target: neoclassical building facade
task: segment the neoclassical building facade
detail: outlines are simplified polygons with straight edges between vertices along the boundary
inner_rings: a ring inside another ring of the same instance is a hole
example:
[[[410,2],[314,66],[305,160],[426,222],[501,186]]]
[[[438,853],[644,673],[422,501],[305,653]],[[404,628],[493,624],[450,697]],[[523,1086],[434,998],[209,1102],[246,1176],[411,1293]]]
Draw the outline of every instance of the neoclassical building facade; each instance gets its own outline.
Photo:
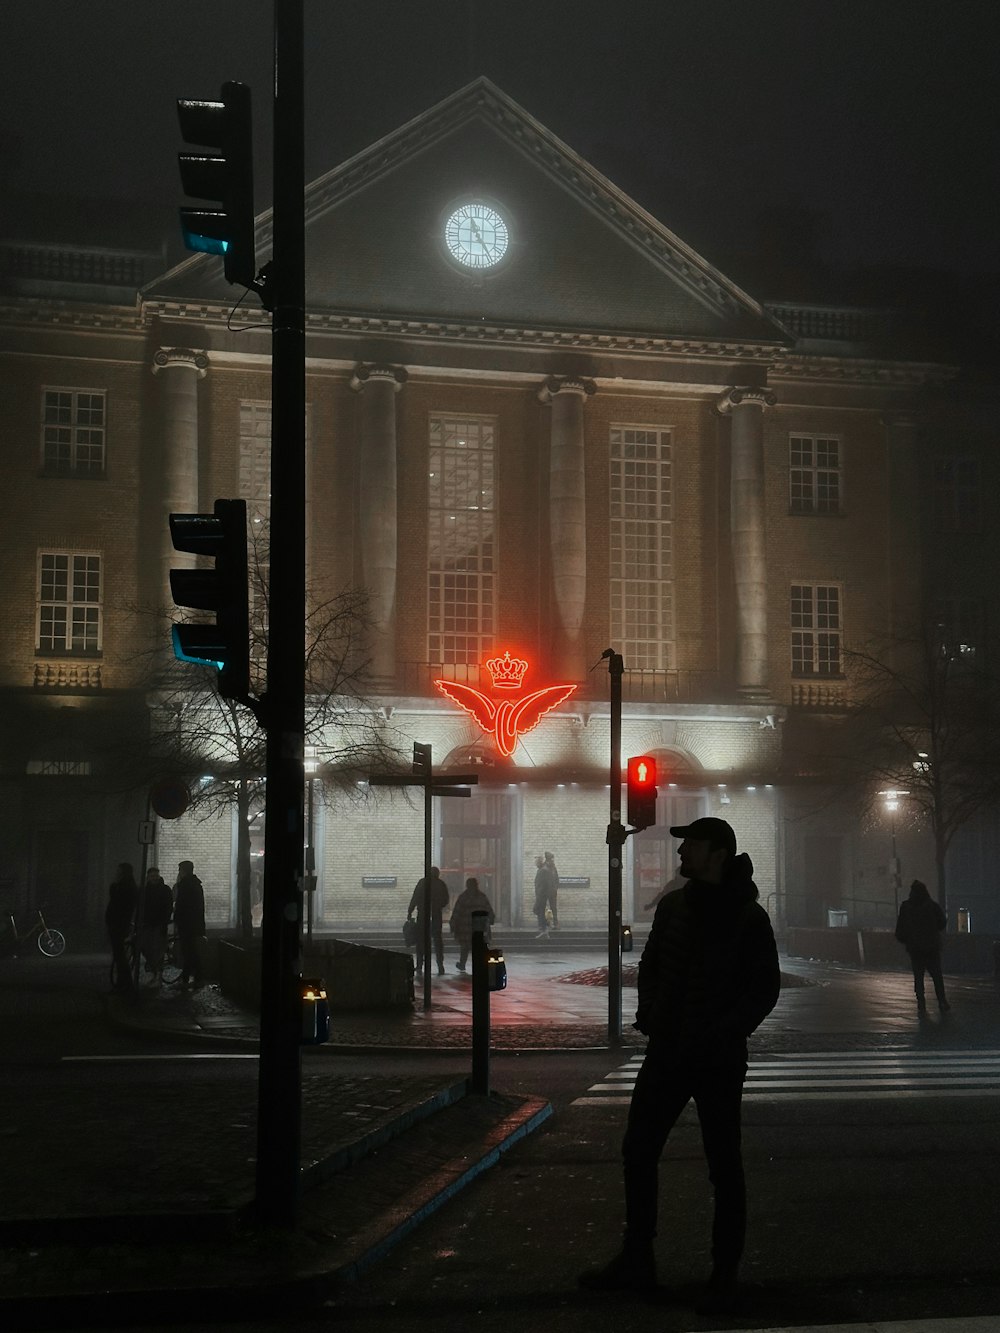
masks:
[[[845,649],[913,619],[928,591],[928,490],[989,485],[994,416],[963,395],[958,367],[912,354],[894,339],[885,312],[761,301],[743,291],[486,80],[477,81],[307,187],[307,565],[311,596],[364,587],[371,621],[367,691],[385,738],[408,763],[413,741],[432,744],[436,765],[481,776],[472,800],[436,802],[434,852],[452,885],[478,874],[508,930],[531,927],[535,855],[553,850],[562,877],[561,922],[599,932],[606,922],[610,647],[624,656],[623,754],[654,753],[660,768],[659,824],[627,845],[625,914],[640,923],[676,864],[668,827],[704,813],[725,814],[754,858],[764,900],[780,919],[817,925],[832,908],[884,925],[891,898],[886,830],[862,827],[804,782],[796,736],[842,712],[852,689]],[[198,256],[147,282],[128,299],[111,278],[115,256],[92,254],[84,290],[68,260],[53,281],[37,252],[21,247],[0,309],[0,377],[5,403],[3,745],[0,884],[16,902],[52,901],[72,926],[97,922],[115,862],[138,859],[136,836],[148,793],[115,781],[116,747],[142,736],[149,705],[138,660],[157,638],[142,610],[168,605],[169,513],[209,511],[216,498],[245,497],[253,523],[267,520],[270,470],[281,466],[281,440],[270,440],[270,335],[265,316],[224,282],[217,262]],[[340,932],[395,928],[423,864],[420,809],[361,789],[315,802],[316,924]],[[155,855],[169,870],[184,856],[199,864],[215,928],[234,923],[235,840],[232,816],[158,821]],[[318,737],[313,780],[325,791],[337,737]],[[527,698],[556,685],[573,688],[547,713]],[[271,218],[258,219],[258,253],[268,255]],[[912,860],[922,855],[918,832],[900,836]]]

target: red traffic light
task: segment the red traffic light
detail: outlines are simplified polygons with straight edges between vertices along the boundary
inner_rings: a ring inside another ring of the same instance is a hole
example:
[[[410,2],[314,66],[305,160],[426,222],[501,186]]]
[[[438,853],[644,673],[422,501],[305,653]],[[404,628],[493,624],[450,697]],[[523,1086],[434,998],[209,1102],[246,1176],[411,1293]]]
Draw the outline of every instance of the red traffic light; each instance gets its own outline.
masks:
[[[627,814],[628,824],[639,831],[656,823],[657,777],[656,759],[651,756],[645,755],[629,758],[627,769]]]

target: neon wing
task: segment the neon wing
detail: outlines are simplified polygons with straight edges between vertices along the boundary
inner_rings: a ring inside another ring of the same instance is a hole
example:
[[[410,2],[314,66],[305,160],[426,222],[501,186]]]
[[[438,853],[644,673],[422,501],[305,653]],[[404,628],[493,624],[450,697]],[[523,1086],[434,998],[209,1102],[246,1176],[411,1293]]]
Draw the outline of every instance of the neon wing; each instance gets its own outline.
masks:
[[[506,718],[498,718],[497,738],[503,752],[508,754],[512,753],[517,738],[531,731],[548,712],[571,695],[578,687],[574,684],[568,685],[555,685],[534,692],[526,696],[511,708]],[[502,722],[505,734],[502,742],[499,731]],[[504,749],[505,742],[510,744],[510,749]]]
[[[487,732],[493,731],[496,706],[489,698],[473,687],[457,682],[437,678],[434,683],[439,690],[473,717],[482,729]]]

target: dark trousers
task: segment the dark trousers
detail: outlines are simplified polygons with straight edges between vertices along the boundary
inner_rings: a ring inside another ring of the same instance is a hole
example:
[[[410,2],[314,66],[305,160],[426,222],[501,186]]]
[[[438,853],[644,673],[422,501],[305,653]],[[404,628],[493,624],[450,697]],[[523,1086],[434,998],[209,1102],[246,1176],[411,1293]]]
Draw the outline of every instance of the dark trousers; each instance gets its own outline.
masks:
[[[192,977],[196,985],[201,984],[201,965],[199,953],[199,945],[201,937],[197,935],[182,934],[178,932],[177,940],[181,959],[181,984],[187,984]]]
[[[622,1147],[626,1206],[626,1244],[647,1245],[656,1235],[658,1200],[658,1165],[667,1137],[690,1099],[695,1100],[714,1197],[712,1257],[718,1268],[736,1268],[743,1253],[746,1225],[746,1194],[741,1148],[741,1097],[746,1068],[744,1060],[711,1067],[655,1053],[648,1053],[637,1077]]]
[[[126,948],[128,936],[128,930],[116,930],[109,930],[116,980],[116,988],[120,991],[130,991],[134,988],[131,967]]]
[[[935,949],[924,950],[910,949],[909,953],[914,979],[914,989],[918,1004],[921,1008],[925,1006],[924,983],[924,973],[930,975],[939,1004],[944,1004],[946,1000],[941,967],[941,958],[939,950]]]
[[[442,918],[431,916],[431,940],[439,971],[444,965],[443,936],[442,931]],[[424,932],[423,923],[418,919],[418,934],[416,946],[416,971],[418,975],[422,972],[424,964]]]

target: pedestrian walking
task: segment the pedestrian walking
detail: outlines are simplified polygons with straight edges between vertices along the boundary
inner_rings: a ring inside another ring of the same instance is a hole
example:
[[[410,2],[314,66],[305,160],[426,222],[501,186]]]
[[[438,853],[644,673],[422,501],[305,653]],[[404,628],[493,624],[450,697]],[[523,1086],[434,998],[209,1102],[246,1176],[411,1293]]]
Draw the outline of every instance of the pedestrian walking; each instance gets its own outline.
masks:
[[[115,878],[110,884],[105,920],[112,951],[114,979],[114,991],[124,994],[132,994],[134,989],[130,962],[127,951],[127,943],[132,930],[138,899],[138,889],[132,865],[128,863],[119,863]]]
[[[432,946],[436,955],[438,975],[444,975],[443,926],[443,912],[449,901],[449,892],[438,867],[432,866],[430,870],[430,918]],[[416,971],[418,975],[423,969],[424,964],[425,920],[425,878],[421,877],[414,889],[407,911],[407,921],[417,912]]]
[[[147,972],[151,973],[157,980],[161,978],[167,941],[167,932],[173,913],[173,896],[170,888],[163,879],[158,867],[152,866],[147,871],[143,894],[142,931],[141,946]]]
[[[650,1289],[656,1285],[655,1239],[658,1207],[658,1164],[669,1133],[690,1099],[695,1100],[714,1197],[711,1276],[697,1308],[701,1314],[729,1315],[738,1307],[738,1269],[745,1243],[746,1195],[741,1148],[741,1097],[747,1066],[747,1039],[776,1004],[780,988],[780,971],[771,923],[758,898],[750,856],[737,853],[736,833],[726,821],[708,816],[669,831],[680,839],[680,873],[687,883],[660,900],[639,966],[636,1028],[648,1037],[646,1054],[636,1080],[622,1148],[626,1215],[623,1249],[606,1266],[581,1275],[581,1286],[603,1290]]]
[[[493,909],[488,896],[481,890],[477,877],[468,877],[465,882],[465,888],[456,900],[450,917],[450,928],[458,943],[460,955],[455,967],[464,974],[472,939],[472,915],[475,911],[488,913],[488,925],[492,925],[495,919]]]
[[[180,986],[186,989],[191,981],[196,989],[203,984],[202,967],[203,942],[206,934],[204,893],[202,882],[194,872],[193,862],[186,860],[178,864],[178,878],[174,887],[174,917],[181,967]]]
[[[946,1012],[951,1008],[946,998],[941,966],[942,934],[947,924],[944,910],[931,897],[925,883],[914,878],[907,899],[901,904],[895,930],[896,939],[903,944],[909,955],[913,973],[918,1015],[926,1015],[926,1002],[924,990],[924,976],[927,972],[931,977],[940,1011]]]
[[[558,872],[551,851],[535,857],[536,873],[534,883],[535,896],[534,901],[534,910],[538,926],[537,939],[549,937],[549,914],[552,919],[552,929],[558,929]]]
[[[558,914],[558,898],[559,874],[552,851],[545,851],[544,856],[544,862],[548,875],[548,906],[550,910],[552,919],[552,929],[558,931],[559,927]]]

